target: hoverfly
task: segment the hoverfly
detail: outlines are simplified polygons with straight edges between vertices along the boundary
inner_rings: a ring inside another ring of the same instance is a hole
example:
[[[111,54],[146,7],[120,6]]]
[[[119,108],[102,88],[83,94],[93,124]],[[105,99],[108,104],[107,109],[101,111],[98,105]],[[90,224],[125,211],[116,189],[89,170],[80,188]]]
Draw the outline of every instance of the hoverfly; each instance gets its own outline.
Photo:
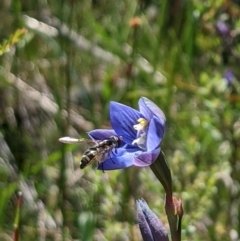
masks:
[[[95,161],[97,161],[99,165],[100,164],[104,162],[107,158],[107,157],[114,148],[118,148],[121,144],[122,140],[122,137],[116,136],[111,136],[111,137],[101,140],[96,141],[88,139],[84,139],[84,138],[77,139],[69,137],[64,137],[59,139],[60,142],[71,144],[77,143],[81,142],[94,143],[95,145],[87,149],[84,153],[80,162],[80,169],[84,168],[91,163]]]

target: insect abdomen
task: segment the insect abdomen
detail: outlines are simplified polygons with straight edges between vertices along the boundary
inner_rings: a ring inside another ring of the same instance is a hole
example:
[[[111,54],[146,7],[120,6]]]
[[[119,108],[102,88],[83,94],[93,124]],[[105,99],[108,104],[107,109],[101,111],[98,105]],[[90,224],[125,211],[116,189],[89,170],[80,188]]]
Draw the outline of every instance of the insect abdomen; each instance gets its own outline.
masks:
[[[92,149],[89,150],[88,150],[83,154],[80,164],[80,169],[82,169],[86,167],[88,165],[93,161],[97,154],[97,151]]]

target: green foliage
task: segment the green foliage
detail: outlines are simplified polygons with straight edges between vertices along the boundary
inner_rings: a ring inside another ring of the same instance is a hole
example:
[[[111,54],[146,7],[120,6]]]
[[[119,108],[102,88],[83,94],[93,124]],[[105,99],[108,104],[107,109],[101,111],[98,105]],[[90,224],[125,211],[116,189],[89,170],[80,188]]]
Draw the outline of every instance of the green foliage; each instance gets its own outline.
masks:
[[[114,100],[136,107],[139,96],[146,96],[156,103],[167,116],[167,130],[162,145],[171,169],[174,195],[182,199],[184,208],[182,240],[237,240],[240,236],[239,224],[240,210],[240,177],[239,173],[240,147],[240,69],[239,20],[240,8],[235,1],[135,1],[109,1],[105,0],[81,1],[25,1],[1,1],[0,6],[1,19],[0,48],[0,97],[0,240],[11,240],[16,209],[16,193],[20,190],[23,194],[19,230],[20,240],[141,240],[135,217],[135,199],[144,198],[155,213],[167,224],[164,208],[164,191],[150,169],[132,169],[102,173],[96,169],[96,164],[80,171],[79,164],[82,154],[88,148],[84,144],[71,146],[59,144],[58,139],[63,136],[86,137],[86,132],[96,128],[110,127],[108,116],[109,101]],[[221,19],[227,22],[231,29],[226,39],[216,29],[216,24]],[[236,78],[229,85],[224,76],[225,70],[232,70]],[[136,15],[141,20],[134,25],[129,23]]]
[[[22,28],[23,29],[17,29],[7,40],[3,41],[3,42],[0,46],[0,55],[2,55],[7,52],[8,52],[10,48],[21,40],[26,32],[26,29]]]

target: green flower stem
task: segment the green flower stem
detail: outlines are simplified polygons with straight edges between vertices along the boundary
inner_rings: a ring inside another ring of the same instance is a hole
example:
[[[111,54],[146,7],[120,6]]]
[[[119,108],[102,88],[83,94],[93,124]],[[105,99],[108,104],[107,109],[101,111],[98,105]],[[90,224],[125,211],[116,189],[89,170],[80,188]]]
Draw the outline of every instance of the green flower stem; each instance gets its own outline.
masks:
[[[182,202],[174,197],[172,195],[172,181],[170,168],[168,164],[167,160],[163,152],[161,150],[160,154],[155,162],[150,166],[153,172],[163,186],[166,194],[165,199],[165,209],[167,216],[170,228],[171,233],[172,241],[180,241],[181,239],[181,222],[183,214]]]
[[[177,199],[173,197],[171,198],[166,195],[165,202],[165,209],[167,216],[170,228],[171,235],[172,241],[181,241],[181,223],[182,215],[179,215],[178,209],[179,210],[178,204],[178,200]]]
[[[172,183],[171,172],[167,161],[165,156],[163,152],[161,151],[157,159],[150,167],[155,175],[164,187],[166,194],[168,197],[172,197]]]

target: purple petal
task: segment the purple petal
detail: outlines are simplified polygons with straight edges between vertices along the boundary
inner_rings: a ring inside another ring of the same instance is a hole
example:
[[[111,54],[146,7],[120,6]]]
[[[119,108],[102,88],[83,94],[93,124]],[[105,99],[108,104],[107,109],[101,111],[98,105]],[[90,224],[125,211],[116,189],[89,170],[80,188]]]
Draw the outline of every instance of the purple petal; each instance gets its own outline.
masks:
[[[157,158],[160,153],[161,148],[156,148],[158,149],[152,150],[154,151],[144,152],[134,158],[133,163],[133,165],[141,167],[145,167],[151,165]]]
[[[132,161],[134,157],[136,152],[135,151],[129,152],[124,148],[117,148],[115,153],[112,152],[107,160],[102,163],[98,165],[98,169],[101,170],[111,170],[124,169],[129,167],[133,165],[133,163]]]
[[[154,116],[151,120],[149,124],[147,135],[147,150],[153,150],[159,147],[161,142],[162,141],[165,129],[165,125],[164,127],[157,117]]]
[[[139,101],[139,109],[140,111],[149,122],[152,117],[152,116],[156,116],[165,127],[166,118],[164,114],[160,108],[154,103],[150,100],[145,97],[141,97]]]
[[[89,137],[93,139],[94,140],[102,140],[110,137],[114,135],[117,135],[115,131],[112,129],[96,129],[94,130],[93,130],[89,132],[88,133]]]
[[[168,238],[167,232],[164,226],[161,221],[160,221],[156,215],[149,207],[146,202],[142,199],[143,200],[138,200],[139,205],[139,209],[140,207],[145,218],[145,220],[148,224],[152,235],[153,236],[153,240],[162,241],[166,241],[170,240]],[[152,240],[150,239],[146,239],[147,240]],[[144,240],[145,241],[145,239],[144,237],[143,236]],[[146,230],[149,231],[149,229]],[[139,225],[140,227],[140,222]],[[145,225],[145,222],[144,223]],[[141,227],[140,228],[141,230]]]
[[[141,97],[143,98],[140,98],[138,103],[139,107],[140,113],[142,113],[145,119],[149,120],[148,121],[153,117],[153,113],[152,112],[146,105],[144,99],[146,97]]]
[[[142,207],[142,200],[137,200],[137,204],[136,202],[137,208],[137,217],[139,225],[140,230],[144,241],[154,241],[151,230],[147,221],[144,214],[141,205]]]
[[[113,128],[116,132],[118,136],[122,136],[124,140],[125,143],[131,144],[132,142],[136,137],[137,132],[136,131],[133,127],[133,125],[137,124],[137,120],[142,117],[143,117],[141,113],[134,109],[125,105],[115,102],[110,102],[110,120]]]

